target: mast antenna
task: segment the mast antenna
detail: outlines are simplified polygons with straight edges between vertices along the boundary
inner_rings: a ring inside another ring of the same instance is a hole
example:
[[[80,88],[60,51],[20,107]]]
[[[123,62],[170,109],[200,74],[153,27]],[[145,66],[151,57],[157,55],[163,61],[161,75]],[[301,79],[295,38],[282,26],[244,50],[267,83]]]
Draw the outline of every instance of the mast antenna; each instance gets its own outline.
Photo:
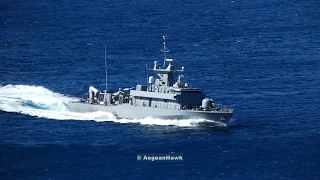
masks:
[[[163,36],[163,40],[164,40],[163,44],[164,46],[162,50],[160,50],[164,53],[164,57],[163,70],[165,67],[166,57],[166,53],[170,52],[167,48],[166,44],[167,46],[167,38],[168,40],[167,36]]]
[[[106,44],[105,46],[105,65],[106,79],[106,94],[107,92],[108,87],[107,78],[107,64],[106,51]]]

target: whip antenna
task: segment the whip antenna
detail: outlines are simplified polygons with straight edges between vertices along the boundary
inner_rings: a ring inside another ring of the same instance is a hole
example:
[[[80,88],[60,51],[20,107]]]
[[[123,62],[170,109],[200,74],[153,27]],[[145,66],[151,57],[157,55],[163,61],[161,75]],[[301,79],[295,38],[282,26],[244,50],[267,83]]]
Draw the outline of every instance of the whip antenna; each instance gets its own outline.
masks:
[[[106,51],[106,44],[105,46],[105,65],[106,79],[106,94],[107,92],[108,87],[107,78],[107,64]]]

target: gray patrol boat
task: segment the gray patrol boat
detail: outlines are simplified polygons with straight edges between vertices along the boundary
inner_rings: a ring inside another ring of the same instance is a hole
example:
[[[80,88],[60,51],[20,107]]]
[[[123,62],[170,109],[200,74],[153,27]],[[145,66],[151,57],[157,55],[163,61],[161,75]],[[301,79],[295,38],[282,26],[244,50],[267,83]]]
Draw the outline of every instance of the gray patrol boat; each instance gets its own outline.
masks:
[[[173,65],[174,60],[166,58],[166,53],[170,52],[167,48],[167,37],[163,35],[164,43],[164,48],[161,50],[164,54],[164,60],[162,68],[156,60],[152,69],[147,67],[147,71],[152,71],[159,77],[155,78],[152,76],[148,77],[148,85],[137,84],[136,87],[120,89],[115,93],[110,93],[106,90],[101,91],[98,90],[92,86],[89,87],[89,97],[78,101],[72,101],[68,102],[69,111],[74,112],[95,112],[100,111],[109,112],[119,118],[138,119],[149,117],[164,119],[205,119],[210,122],[219,122],[227,125],[233,115],[234,111],[231,109],[217,107],[213,100],[205,97],[201,89],[187,86],[187,83],[183,83],[183,75],[178,75],[178,80],[174,83],[174,73],[180,73],[184,72],[184,66],[179,70],[175,69]],[[106,83],[106,89],[107,89],[107,81]]]

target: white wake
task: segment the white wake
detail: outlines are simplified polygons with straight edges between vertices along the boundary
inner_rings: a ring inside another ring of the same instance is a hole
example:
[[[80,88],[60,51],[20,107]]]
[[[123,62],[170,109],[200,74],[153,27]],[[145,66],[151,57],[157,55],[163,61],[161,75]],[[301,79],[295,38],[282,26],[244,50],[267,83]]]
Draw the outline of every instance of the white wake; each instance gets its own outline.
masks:
[[[65,96],[65,95],[53,92],[41,86],[17,85],[7,85],[5,86],[0,86],[0,110],[7,112],[14,112],[32,116],[50,119],[65,120],[93,120],[98,122],[105,121],[111,121],[119,123],[137,123],[149,125],[161,125],[166,126],[170,125],[187,127],[185,126],[196,126],[200,123],[207,121],[203,119],[195,119],[173,120],[166,120],[155,118],[149,117],[142,119],[117,119],[112,113],[104,112],[82,113],[77,113],[68,111],[67,102],[70,100],[76,100],[77,98]]]

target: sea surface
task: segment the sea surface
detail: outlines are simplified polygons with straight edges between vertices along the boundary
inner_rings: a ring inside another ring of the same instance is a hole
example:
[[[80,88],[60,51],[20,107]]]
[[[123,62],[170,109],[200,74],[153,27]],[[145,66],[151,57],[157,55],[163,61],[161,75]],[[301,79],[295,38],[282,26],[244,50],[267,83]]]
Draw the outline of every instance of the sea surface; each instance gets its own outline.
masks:
[[[0,179],[198,179],[320,179],[320,0],[256,0],[242,0],[224,1],[220,0],[182,1],[142,0],[132,1],[116,0],[97,1],[61,0],[0,1]],[[146,64],[152,67],[154,61],[162,62],[163,35],[168,36],[168,47],[171,51],[166,57],[175,59],[175,68],[185,67],[184,77],[189,86],[202,88],[205,94],[223,107],[233,108],[235,113],[229,125],[223,126],[217,124],[203,125],[202,119],[163,120],[150,117],[143,119],[118,119],[111,114],[102,112],[90,113],[74,113],[68,111],[67,102],[88,96],[88,87],[92,85],[101,90],[105,88],[105,76],[104,51],[106,45],[108,80],[108,89],[116,91],[120,88],[130,87],[147,82]],[[137,160],[137,156],[156,156],[161,154],[180,155],[184,159],[177,161],[157,161]]]

